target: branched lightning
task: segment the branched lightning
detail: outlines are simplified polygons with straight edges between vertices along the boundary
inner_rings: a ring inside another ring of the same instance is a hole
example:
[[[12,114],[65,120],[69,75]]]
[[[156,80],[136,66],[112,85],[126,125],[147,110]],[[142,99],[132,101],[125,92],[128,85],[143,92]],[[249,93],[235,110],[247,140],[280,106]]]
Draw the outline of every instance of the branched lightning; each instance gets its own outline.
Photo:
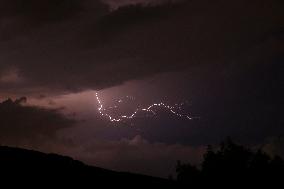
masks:
[[[191,120],[194,118],[186,114],[182,114],[177,112],[177,108],[179,110],[183,109],[181,107],[186,103],[176,104],[173,106],[168,105],[162,102],[160,103],[156,103],[152,104],[145,108],[137,108],[132,114],[128,115],[121,115],[116,117],[109,115],[111,114],[106,113],[106,110],[118,108],[118,106],[116,105],[111,107],[105,108],[104,107],[102,102],[99,97],[98,93],[96,93],[96,99],[99,106],[98,107],[98,111],[101,116],[105,116],[106,117],[112,122],[120,122],[135,118],[139,112],[145,112],[153,114],[151,115],[156,115],[157,113],[152,109],[155,107],[159,107],[167,110],[174,115],[178,117],[183,118],[190,120]],[[134,100],[135,98],[130,96],[127,96],[125,97],[131,100]],[[119,99],[118,101],[117,99],[117,103],[122,103],[123,101],[123,99]]]

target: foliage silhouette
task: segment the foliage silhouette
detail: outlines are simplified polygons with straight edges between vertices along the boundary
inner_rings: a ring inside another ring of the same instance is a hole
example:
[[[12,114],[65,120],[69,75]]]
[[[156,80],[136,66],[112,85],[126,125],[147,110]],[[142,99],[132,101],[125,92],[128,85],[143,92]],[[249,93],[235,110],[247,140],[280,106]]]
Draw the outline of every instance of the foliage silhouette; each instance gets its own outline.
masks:
[[[260,150],[254,151],[234,143],[229,137],[225,142],[222,142],[217,150],[213,150],[212,146],[208,146],[207,152],[205,153],[203,161],[199,169],[191,164],[183,164],[180,162],[177,163],[177,179],[181,187],[190,186],[208,186],[229,187],[229,188],[237,186],[261,186],[269,184],[270,185],[283,185],[282,180],[284,177],[284,160],[277,156],[272,158],[267,155],[267,154]]]
[[[128,188],[152,187],[165,188],[188,188],[213,187],[224,188],[245,187],[249,186],[254,187],[272,186],[274,185],[283,186],[282,182],[284,173],[284,161],[278,156],[270,157],[261,150],[254,151],[237,144],[228,139],[224,142],[222,142],[217,150],[209,146],[204,156],[204,160],[199,168],[189,163],[185,164],[178,161],[176,169],[177,173],[177,182],[171,179],[164,179],[141,175],[112,171],[86,165],[81,162],[72,159],[68,157],[61,156],[54,154],[46,154],[34,151],[8,147],[0,146],[0,162],[1,178],[2,184],[7,181],[11,184],[17,183],[22,185],[24,183],[40,186],[35,183],[41,183],[45,186],[59,186],[63,184],[65,186],[78,186],[82,187],[89,186],[94,186],[98,187],[101,185],[105,187],[112,186]],[[21,180],[25,182],[13,182]]]

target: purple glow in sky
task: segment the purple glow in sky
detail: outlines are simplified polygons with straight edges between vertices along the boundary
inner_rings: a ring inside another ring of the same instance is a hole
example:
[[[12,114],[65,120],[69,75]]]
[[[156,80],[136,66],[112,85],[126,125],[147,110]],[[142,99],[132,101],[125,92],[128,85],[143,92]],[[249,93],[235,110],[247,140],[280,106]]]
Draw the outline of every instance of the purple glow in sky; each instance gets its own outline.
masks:
[[[284,25],[284,4],[278,0],[249,1],[245,0],[184,0],[178,1],[156,0],[17,0],[0,0],[0,144],[68,155],[93,165],[116,170],[128,171],[166,177],[171,173],[177,160],[199,162],[207,145],[218,143],[228,136],[249,146],[266,146],[271,155],[274,148],[282,152],[284,135],[282,103],[283,99]],[[276,145],[266,141],[278,141]]]

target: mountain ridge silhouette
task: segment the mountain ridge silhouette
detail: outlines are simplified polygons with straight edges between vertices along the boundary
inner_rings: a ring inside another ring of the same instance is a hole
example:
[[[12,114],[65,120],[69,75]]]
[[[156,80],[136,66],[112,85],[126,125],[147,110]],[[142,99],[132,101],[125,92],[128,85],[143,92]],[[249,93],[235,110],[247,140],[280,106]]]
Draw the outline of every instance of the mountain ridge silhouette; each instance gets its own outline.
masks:
[[[64,186],[72,186],[76,185],[83,186],[97,186],[101,185],[106,186],[110,186],[114,185],[117,187],[132,187],[136,185],[141,186],[149,186],[166,187],[173,186],[175,182],[171,180],[126,172],[119,172],[105,169],[88,165],[68,157],[55,154],[48,154],[36,151],[13,147],[4,146],[0,146],[0,181],[10,181],[19,180],[24,181],[29,184],[33,184],[36,182],[44,183],[48,185],[59,184],[64,184]]]

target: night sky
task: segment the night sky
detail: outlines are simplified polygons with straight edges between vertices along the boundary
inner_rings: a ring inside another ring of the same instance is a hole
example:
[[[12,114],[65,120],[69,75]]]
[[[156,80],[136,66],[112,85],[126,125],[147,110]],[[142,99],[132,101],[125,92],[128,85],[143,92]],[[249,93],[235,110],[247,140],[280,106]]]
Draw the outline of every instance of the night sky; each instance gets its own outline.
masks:
[[[34,0],[0,0],[0,103],[0,145],[14,146],[67,155],[92,165],[115,170],[141,173],[165,178],[174,171],[176,160],[188,161],[198,164],[208,144],[217,144],[227,137],[251,147],[260,147],[271,155],[278,154],[284,157],[283,87],[284,83],[284,2],[280,0],[176,0]]]

